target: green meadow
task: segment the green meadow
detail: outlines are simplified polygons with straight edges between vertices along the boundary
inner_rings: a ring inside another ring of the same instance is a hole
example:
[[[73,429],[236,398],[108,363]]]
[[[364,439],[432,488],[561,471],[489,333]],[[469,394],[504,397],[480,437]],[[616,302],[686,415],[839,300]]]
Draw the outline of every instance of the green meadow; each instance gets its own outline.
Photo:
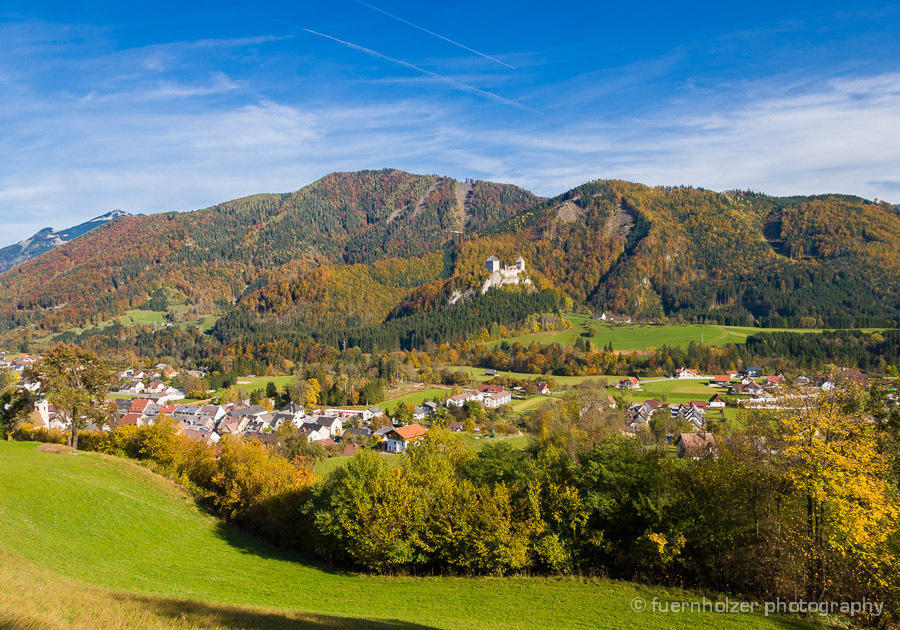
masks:
[[[0,577],[5,585],[0,598],[0,627],[196,627],[335,628],[344,627],[401,628],[690,628],[713,625],[723,628],[770,628],[803,627],[788,620],[753,615],[694,612],[666,614],[632,611],[633,598],[669,600],[696,599],[698,594],[600,579],[520,577],[494,578],[388,577],[353,574],[311,564],[271,547],[201,511],[183,490],[132,462],[91,453],[40,452],[35,443],[0,443]]]
[[[570,313],[564,316],[571,325],[570,329],[525,334],[488,342],[489,347],[505,342],[520,342],[526,345],[530,343],[572,345],[585,332],[595,348],[607,347],[611,342],[613,350],[640,351],[661,347],[665,345],[684,347],[692,342],[703,343],[713,346],[721,346],[730,343],[743,343],[749,335],[762,332],[781,331],[813,333],[822,331],[810,329],[775,329],[705,324],[610,324],[585,315]]]

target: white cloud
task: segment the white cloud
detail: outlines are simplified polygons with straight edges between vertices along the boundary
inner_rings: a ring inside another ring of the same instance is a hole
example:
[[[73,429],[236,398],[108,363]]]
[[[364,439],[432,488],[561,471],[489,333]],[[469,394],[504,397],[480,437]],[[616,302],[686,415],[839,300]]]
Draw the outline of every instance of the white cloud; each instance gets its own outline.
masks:
[[[54,57],[28,68],[0,53],[0,80],[13,86],[0,101],[0,155],[15,156],[0,173],[0,229],[9,243],[45,226],[66,227],[117,207],[138,212],[195,209],[246,194],[291,191],[331,171],[389,167],[461,177],[471,176],[516,183],[548,197],[591,179],[617,177],[652,184],[692,184],[714,189],[749,188],[777,194],[841,192],[898,200],[900,164],[900,74],[772,77],[752,83],[732,82],[674,94],[650,108],[604,117],[601,103],[634,86],[636,73],[662,77],[680,60],[680,52],[638,64],[568,79],[528,94],[528,102],[552,114],[534,115],[432,87],[433,80],[386,72],[361,82],[357,72],[331,74],[334,65],[272,84],[201,63],[189,72],[172,72],[195,51],[264,44],[278,38],[264,37],[167,43],[122,51],[102,51],[76,58],[68,67]],[[63,28],[58,37],[17,35],[22,50],[53,50],[81,37]],[[29,80],[43,63],[86,76],[63,88]],[[384,89],[397,84],[404,98]]]

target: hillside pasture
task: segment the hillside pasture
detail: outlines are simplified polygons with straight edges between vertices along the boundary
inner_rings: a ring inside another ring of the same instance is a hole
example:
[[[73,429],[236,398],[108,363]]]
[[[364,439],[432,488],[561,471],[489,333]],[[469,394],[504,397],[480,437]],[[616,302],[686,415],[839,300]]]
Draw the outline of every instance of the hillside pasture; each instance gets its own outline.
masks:
[[[664,347],[686,347],[692,342],[716,346],[721,346],[731,343],[739,344],[744,342],[749,335],[765,332],[792,332],[819,333],[819,329],[783,329],[731,326],[711,324],[611,324],[582,314],[568,313],[564,317],[572,325],[569,329],[558,331],[544,331],[513,336],[488,342],[487,346],[494,346],[504,342],[512,343],[519,342],[528,345],[534,342],[544,345],[552,344],[571,345],[580,337],[589,338],[594,348],[605,348],[611,343],[613,351],[644,351]]]
[[[20,628],[94,627],[317,628],[361,627],[399,630],[418,628],[691,628],[714,625],[720,629],[804,627],[784,619],[745,614],[713,614],[698,611],[672,614],[632,611],[634,597],[678,601],[700,597],[683,591],[599,579],[522,577],[492,578],[384,577],[342,572],[306,563],[204,513],[182,489],[133,462],[91,453],[63,454],[38,452],[34,443],[0,443],[0,578],[5,585],[0,600],[0,626]]]

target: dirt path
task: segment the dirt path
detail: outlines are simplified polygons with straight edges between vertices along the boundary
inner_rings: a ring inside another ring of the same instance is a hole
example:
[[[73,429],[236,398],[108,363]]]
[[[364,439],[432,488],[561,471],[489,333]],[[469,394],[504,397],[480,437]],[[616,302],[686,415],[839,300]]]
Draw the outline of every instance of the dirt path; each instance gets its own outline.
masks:
[[[413,212],[411,216],[413,218],[419,215],[425,207],[425,203],[430,195],[432,194],[438,185],[439,181],[436,179],[427,190],[426,192],[422,194],[418,200]]]
[[[460,230],[464,232],[467,224],[468,216],[466,205],[467,198],[474,188],[474,183],[469,182],[465,183],[457,181],[454,182],[454,192],[456,197],[458,209],[457,214],[460,226]]]
[[[429,187],[418,199],[409,218],[413,218],[418,215],[425,206],[425,202],[435,189],[439,183],[439,179],[435,179]],[[404,206],[393,210],[386,220],[387,223],[391,223],[397,218],[404,208]]]

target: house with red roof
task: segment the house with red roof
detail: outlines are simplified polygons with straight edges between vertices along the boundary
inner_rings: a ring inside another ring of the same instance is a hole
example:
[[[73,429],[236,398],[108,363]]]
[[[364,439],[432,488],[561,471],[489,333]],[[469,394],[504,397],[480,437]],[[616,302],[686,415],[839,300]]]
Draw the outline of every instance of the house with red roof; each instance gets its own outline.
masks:
[[[417,423],[394,428],[386,434],[386,451],[394,453],[404,453],[409,445],[422,438],[427,432],[427,428]]]

